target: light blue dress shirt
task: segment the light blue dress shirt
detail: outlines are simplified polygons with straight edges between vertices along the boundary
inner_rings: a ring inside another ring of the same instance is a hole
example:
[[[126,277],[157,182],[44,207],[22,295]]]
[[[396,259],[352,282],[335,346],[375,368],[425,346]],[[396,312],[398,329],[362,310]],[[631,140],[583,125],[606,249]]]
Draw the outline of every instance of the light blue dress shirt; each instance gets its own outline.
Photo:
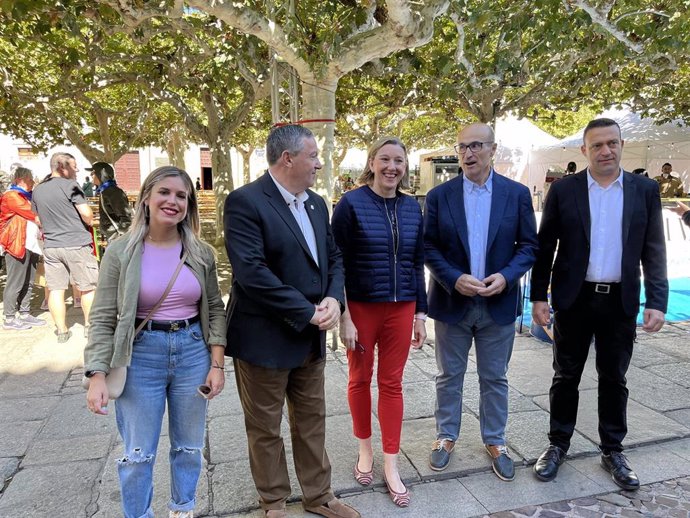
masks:
[[[622,247],[623,189],[623,171],[621,170],[616,180],[605,188],[599,185],[587,169],[587,173],[590,219],[590,251],[588,267],[585,280],[589,282],[613,283],[621,281]]]
[[[467,225],[468,240],[470,249],[470,263],[472,276],[482,281],[486,275],[486,252],[488,237],[489,222],[491,211],[492,190],[493,168],[486,182],[481,187],[463,176],[463,190],[465,213]]]

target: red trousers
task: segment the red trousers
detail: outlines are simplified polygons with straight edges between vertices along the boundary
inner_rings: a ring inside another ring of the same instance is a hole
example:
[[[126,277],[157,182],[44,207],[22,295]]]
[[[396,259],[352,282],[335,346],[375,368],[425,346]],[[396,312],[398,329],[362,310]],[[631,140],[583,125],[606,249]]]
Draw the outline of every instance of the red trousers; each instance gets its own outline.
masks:
[[[389,302],[371,303],[347,301],[352,320],[358,332],[358,344],[354,351],[348,350],[349,379],[348,384],[348,399],[353,422],[354,435],[361,440],[371,437],[371,410],[372,406],[371,385],[374,362],[374,346],[377,345],[378,353],[377,381],[378,385],[378,415],[382,436],[383,452],[396,455],[399,451],[403,412],[402,382],[404,367],[408,357],[411,344],[415,302]]]

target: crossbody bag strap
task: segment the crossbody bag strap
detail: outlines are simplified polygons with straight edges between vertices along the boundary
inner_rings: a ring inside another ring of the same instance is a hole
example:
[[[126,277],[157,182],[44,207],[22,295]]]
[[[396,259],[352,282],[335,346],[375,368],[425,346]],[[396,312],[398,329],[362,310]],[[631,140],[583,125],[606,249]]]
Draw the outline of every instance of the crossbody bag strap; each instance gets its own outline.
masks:
[[[134,335],[135,336],[140,332],[153,315],[158,309],[165,299],[171,290],[181,270],[187,256],[189,252],[185,251],[163,294],[154,306],[149,312],[136,329]]]
[[[122,235],[118,225],[113,219],[105,207],[105,205],[103,202],[102,197],[100,206],[114,227],[116,232],[118,235]]]

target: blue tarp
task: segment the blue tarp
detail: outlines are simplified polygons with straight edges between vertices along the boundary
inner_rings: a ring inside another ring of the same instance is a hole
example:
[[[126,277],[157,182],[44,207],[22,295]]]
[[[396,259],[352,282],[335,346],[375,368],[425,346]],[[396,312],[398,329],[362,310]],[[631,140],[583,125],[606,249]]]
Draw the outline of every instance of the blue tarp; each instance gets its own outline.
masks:
[[[690,277],[679,278],[669,279],[669,288],[670,286],[668,309],[666,315],[666,322],[677,322],[690,320]],[[524,299],[522,324],[525,329],[531,327],[531,304],[529,301],[529,283],[524,288],[525,294]],[[644,298],[644,289],[643,287],[640,304],[640,312],[638,316],[638,324],[641,325],[643,320]]]

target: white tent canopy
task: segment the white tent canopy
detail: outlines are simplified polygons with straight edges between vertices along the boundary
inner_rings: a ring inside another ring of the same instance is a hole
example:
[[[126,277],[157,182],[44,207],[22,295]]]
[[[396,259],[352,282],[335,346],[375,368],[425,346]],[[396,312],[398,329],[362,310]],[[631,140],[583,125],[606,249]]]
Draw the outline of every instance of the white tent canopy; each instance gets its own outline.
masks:
[[[497,120],[495,131],[498,145],[494,160],[494,167],[497,172],[517,181],[523,181],[523,172],[528,166],[530,154],[534,149],[544,146],[555,145],[557,139],[539,128],[527,119],[519,119],[513,116],[506,116]]]
[[[621,163],[622,167],[629,171],[641,167],[646,168],[650,177],[660,174],[662,164],[668,162],[672,164],[673,170],[683,180],[686,191],[690,190],[690,127],[676,123],[657,125],[650,119],[643,119],[637,114],[624,110],[608,110],[600,115],[617,121],[621,128],[624,145]],[[570,161],[576,162],[580,171],[586,166],[586,161],[580,150],[584,129],[553,144],[532,149],[526,174],[523,174],[522,181],[533,189],[535,185],[538,191],[543,189],[545,175],[549,167],[556,166],[564,167]]]
[[[495,131],[497,146],[497,150],[494,156],[494,168],[500,173],[508,177],[526,183],[523,178],[528,167],[531,150],[544,146],[552,145],[558,140],[539,128],[527,119],[519,119],[511,115],[506,115],[496,121]],[[438,183],[438,178],[434,179],[430,164],[432,159],[436,157],[451,157],[457,155],[452,145],[430,152],[420,154],[421,193],[424,193]]]

